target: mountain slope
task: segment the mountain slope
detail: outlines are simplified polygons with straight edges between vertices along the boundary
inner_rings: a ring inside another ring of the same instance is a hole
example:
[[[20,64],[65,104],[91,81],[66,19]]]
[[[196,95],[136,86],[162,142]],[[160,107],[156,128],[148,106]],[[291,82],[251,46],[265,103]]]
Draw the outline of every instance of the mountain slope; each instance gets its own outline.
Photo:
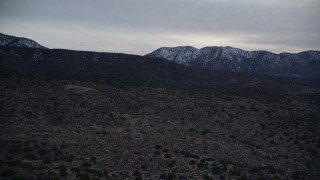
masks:
[[[181,46],[172,48],[166,47],[160,48],[145,56],[163,58],[181,64],[212,70],[216,70],[251,73],[276,76],[290,76],[308,78],[320,78],[320,51],[308,51],[297,53],[284,53],[276,54],[266,51],[245,51],[241,49],[230,47],[206,47],[199,49],[188,46]]]
[[[299,82],[295,79],[289,79],[270,77],[247,75],[239,73],[215,71],[211,71],[189,67],[162,59],[143,56],[130,55],[113,53],[103,53],[53,49],[21,48],[4,46],[0,46],[0,76],[10,76],[14,75],[26,78],[49,79],[58,79],[92,81],[103,83],[134,86],[169,87],[195,89],[207,89],[221,91],[235,91],[238,93],[244,93],[265,94],[291,91],[304,85],[302,81]]]
[[[45,49],[47,48],[30,39],[25,38],[21,37],[18,37],[7,35],[0,33],[0,45],[5,46],[23,47],[36,48],[40,48]]]

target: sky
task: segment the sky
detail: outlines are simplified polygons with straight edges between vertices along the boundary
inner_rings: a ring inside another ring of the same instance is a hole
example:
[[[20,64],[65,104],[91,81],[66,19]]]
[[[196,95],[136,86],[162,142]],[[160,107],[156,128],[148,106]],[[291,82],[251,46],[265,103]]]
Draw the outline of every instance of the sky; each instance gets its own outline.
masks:
[[[210,46],[230,46],[248,50],[266,50],[277,53],[284,52],[296,52],[313,49],[320,50],[320,0],[185,0],[0,0],[0,33],[29,38],[49,48],[57,48],[106,52],[116,52],[143,55],[161,47],[170,47],[190,45],[199,48]]]

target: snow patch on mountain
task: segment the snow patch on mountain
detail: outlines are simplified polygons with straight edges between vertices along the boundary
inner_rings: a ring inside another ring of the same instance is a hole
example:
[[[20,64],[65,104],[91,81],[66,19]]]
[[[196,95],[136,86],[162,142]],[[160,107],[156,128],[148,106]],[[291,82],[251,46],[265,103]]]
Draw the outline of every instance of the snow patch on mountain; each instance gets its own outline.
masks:
[[[177,47],[166,47],[160,48],[145,56],[163,58],[181,64],[213,70],[215,70],[255,73],[259,74],[274,75],[299,76],[299,73],[307,73],[316,71],[316,72],[320,71],[315,68],[320,66],[320,51],[306,51],[298,53],[284,53],[276,54],[271,52],[260,50],[262,51],[246,51],[238,48],[234,48],[229,46],[225,47],[212,46],[199,49],[189,46],[181,46]]]
[[[5,46],[23,47],[36,48],[47,49],[47,48],[30,39],[25,38],[21,37],[18,37],[7,35],[0,33],[0,45]]]

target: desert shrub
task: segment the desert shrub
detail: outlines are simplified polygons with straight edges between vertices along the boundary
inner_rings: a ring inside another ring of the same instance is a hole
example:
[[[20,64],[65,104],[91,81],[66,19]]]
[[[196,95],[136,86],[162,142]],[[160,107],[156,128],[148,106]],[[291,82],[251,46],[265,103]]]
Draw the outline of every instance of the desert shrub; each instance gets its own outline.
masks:
[[[240,176],[241,175],[241,171],[236,169],[234,170],[230,170],[229,173],[230,171],[230,175],[235,176]]]
[[[258,109],[253,103],[250,108],[252,111],[258,111]]]
[[[271,165],[266,165],[268,166],[264,166],[263,169],[267,170],[271,173],[276,173],[276,169]]]
[[[90,167],[92,165],[88,162],[85,162],[81,165],[84,167]]]
[[[26,152],[31,152],[33,150],[31,146],[27,145],[26,145],[23,151]]]
[[[264,123],[260,123],[260,125],[259,125],[261,129],[265,129],[266,127]]]
[[[172,168],[176,163],[175,159],[174,161],[173,159],[168,165],[168,167]]]
[[[13,167],[28,168],[32,168],[32,165],[30,163],[24,162],[20,160],[15,160],[7,162],[9,166]]]
[[[60,113],[57,117],[57,121],[60,122],[62,122],[64,120],[64,116],[61,114]]]
[[[153,154],[153,156],[160,156],[161,155],[159,151],[155,151]]]
[[[72,172],[78,172],[82,171],[78,168],[74,167],[70,169]]]
[[[203,158],[205,159],[202,159],[200,160],[205,162],[206,161],[214,161],[214,159],[212,158]]]
[[[11,180],[26,180],[30,178],[25,177],[27,176],[19,175],[13,175],[15,176],[11,177]]]
[[[162,146],[160,145],[155,145],[155,147],[154,148],[158,150],[161,150],[162,148]]]
[[[233,164],[233,162],[229,160],[220,160],[219,162],[225,167],[226,167],[231,164]]]
[[[19,167],[23,162],[21,160],[17,159],[18,160],[9,161],[8,164],[9,166],[14,167]]]
[[[221,173],[221,168],[216,166],[212,168],[211,171],[213,175],[220,175]]]
[[[66,156],[65,159],[67,162],[73,162],[74,156],[72,155],[68,155],[70,156]]]
[[[42,147],[46,147],[47,146],[47,142],[41,142]]]
[[[201,157],[188,151],[182,151],[184,150],[180,151],[180,154],[185,156],[187,158],[191,158],[198,159]]]
[[[208,129],[206,129],[202,131],[201,134],[201,135],[205,135],[209,133],[211,131]]]
[[[169,180],[173,180],[176,176],[175,174],[171,172],[172,173],[168,173],[167,179]]]
[[[9,154],[13,154],[21,152],[21,147],[22,149],[21,145],[13,145],[9,148],[8,152]]]
[[[163,149],[162,151],[165,153],[169,153],[169,149]]]
[[[59,170],[61,178],[62,177],[66,177],[67,175],[67,170],[65,166],[65,164],[64,166],[63,164],[59,166]]]
[[[92,156],[90,159],[90,162],[97,163],[96,159],[97,158]]]
[[[315,149],[311,147],[308,147],[307,150],[312,156],[317,156],[318,155],[318,151]]]
[[[38,152],[39,155],[46,155],[47,153],[48,152],[44,149],[39,149]]]
[[[209,169],[209,163],[205,162],[204,167],[205,169]]]
[[[63,155],[63,152],[56,148],[53,148],[54,154],[57,156]]]
[[[13,160],[14,158],[14,156],[12,155],[8,155],[4,158],[7,160]]]
[[[114,114],[113,113],[109,113],[108,116],[112,119],[114,119]]]
[[[210,175],[204,175],[203,178],[205,180],[216,180],[214,178],[209,176]]]
[[[164,157],[167,158],[171,158],[173,156],[170,154],[165,154]]]
[[[192,160],[189,161],[190,166],[191,165],[195,165],[197,162],[197,161],[192,159]]]
[[[177,150],[172,151],[175,153],[173,154],[177,154],[175,155],[179,154],[179,151]],[[320,143],[319,142],[319,144],[320,144]]]
[[[260,172],[261,170],[262,169],[257,167],[253,167],[249,169],[248,172],[248,173],[252,174],[256,174]]]
[[[79,178],[79,180],[90,180],[90,178],[89,174],[85,173],[79,173],[75,176]]]
[[[267,115],[271,115],[271,111],[270,110],[266,110],[263,112]]]
[[[204,163],[200,162],[198,164],[197,162],[197,167],[200,168],[204,168]]]
[[[141,166],[141,170],[144,171],[146,171],[148,168],[148,166],[144,164],[144,165]]]
[[[265,159],[271,159],[271,158],[268,154],[267,156],[266,154]]]
[[[34,160],[36,160],[36,156],[32,153],[27,153],[24,157],[24,158]]]
[[[12,170],[8,168],[3,170],[2,169],[1,176],[3,177],[14,176],[15,174],[16,173]]]
[[[245,176],[242,176],[238,179],[241,180],[250,180],[250,178],[248,178],[248,177],[244,175]]]
[[[104,172],[94,169],[86,168],[84,171],[97,176],[102,177],[103,173]]]
[[[137,170],[135,170],[132,174],[133,176],[137,176],[140,177],[142,175],[141,172],[140,172]]]
[[[295,180],[301,180],[310,179],[306,177],[306,173],[301,171],[293,171],[292,175],[291,176],[292,179]]]
[[[105,176],[109,176],[109,171],[105,170],[104,169],[103,173]]]
[[[160,179],[167,179],[167,174],[166,173],[162,173],[160,176]]]

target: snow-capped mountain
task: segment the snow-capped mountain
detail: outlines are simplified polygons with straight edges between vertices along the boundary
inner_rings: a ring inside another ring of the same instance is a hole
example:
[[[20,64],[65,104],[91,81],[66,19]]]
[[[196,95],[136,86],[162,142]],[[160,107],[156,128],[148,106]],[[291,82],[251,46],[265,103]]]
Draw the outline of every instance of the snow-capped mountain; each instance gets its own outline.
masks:
[[[163,58],[180,64],[213,70],[254,73],[258,74],[269,75],[295,76],[300,77],[315,77],[319,78],[320,72],[320,51],[306,51],[298,53],[283,53],[277,54],[266,51],[247,51],[240,49],[227,46],[228,47],[219,47],[215,46],[211,47],[206,47],[199,49],[189,46],[181,46],[177,47],[162,47],[145,56]]]
[[[0,45],[5,46],[23,47],[36,48],[38,48],[47,49],[47,48],[30,39],[24,38],[22,37],[18,37],[7,35],[0,33]]]

